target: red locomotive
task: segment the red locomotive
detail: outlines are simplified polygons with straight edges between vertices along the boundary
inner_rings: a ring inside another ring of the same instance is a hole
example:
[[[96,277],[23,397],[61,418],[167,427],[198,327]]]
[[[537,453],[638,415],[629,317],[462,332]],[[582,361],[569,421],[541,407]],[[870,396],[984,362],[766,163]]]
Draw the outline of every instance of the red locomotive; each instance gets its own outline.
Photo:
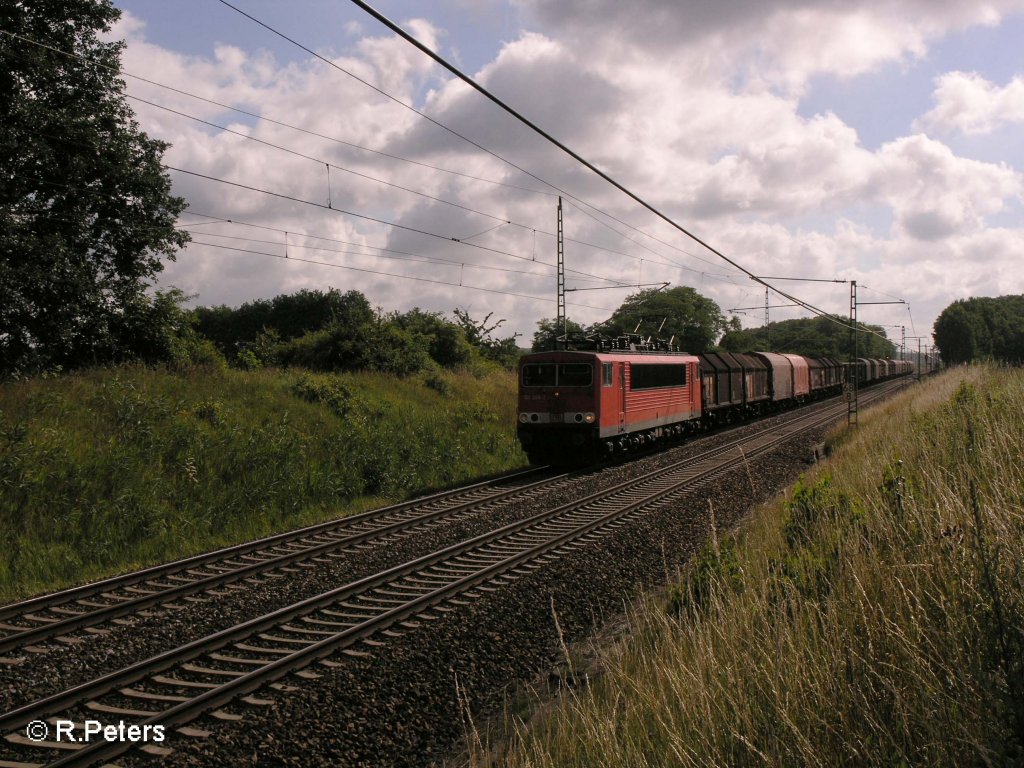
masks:
[[[839,393],[848,378],[847,365],[830,358],[808,358],[797,355],[760,352],[741,354],[720,352],[696,355],[659,350],[644,350],[631,338],[592,351],[562,350],[523,355],[519,365],[518,438],[531,463],[576,464],[591,462],[607,454],[629,450],[641,445],[776,411],[805,401]],[[909,373],[911,365],[905,361],[859,359],[856,363],[860,385]]]
[[[625,450],[657,437],[682,434],[696,425],[701,413],[699,362],[697,356],[668,353],[646,353],[555,351],[525,355],[520,362],[518,436],[532,463],[573,463],[593,460],[602,444],[612,450]]]

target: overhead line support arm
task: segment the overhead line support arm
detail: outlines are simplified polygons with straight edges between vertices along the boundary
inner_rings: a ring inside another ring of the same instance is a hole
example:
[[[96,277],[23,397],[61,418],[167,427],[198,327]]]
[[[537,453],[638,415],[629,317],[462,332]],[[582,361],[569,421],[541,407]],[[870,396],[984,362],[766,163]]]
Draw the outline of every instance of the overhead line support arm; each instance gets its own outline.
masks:
[[[492,93],[407,32],[400,26],[379,12],[363,0],[350,0],[357,6],[506,112],[554,145],[641,206],[758,283],[774,291],[785,298],[823,316],[827,313],[772,286],[704,241],[588,161]]]

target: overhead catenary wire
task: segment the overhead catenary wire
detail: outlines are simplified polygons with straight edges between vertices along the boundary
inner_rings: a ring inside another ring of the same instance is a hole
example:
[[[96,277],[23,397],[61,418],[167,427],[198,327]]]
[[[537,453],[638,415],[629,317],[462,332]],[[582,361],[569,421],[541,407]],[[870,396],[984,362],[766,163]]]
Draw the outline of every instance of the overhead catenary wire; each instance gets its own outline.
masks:
[[[370,258],[379,258],[423,264],[440,264],[483,271],[492,271],[546,278],[550,278],[550,273],[546,273],[486,265],[409,253],[399,253],[393,251],[389,254],[369,253],[365,251],[347,250],[327,247],[319,245],[307,245],[294,242],[294,238],[300,236],[319,238],[290,230],[266,227],[286,236],[285,243],[293,249],[300,249]],[[204,237],[264,244],[274,244],[278,242],[249,236],[218,234],[220,233],[203,232],[197,233]],[[388,250],[352,243],[356,247],[373,250]],[[190,231],[182,226],[178,228],[186,231]],[[615,287],[634,287],[628,285]],[[607,289],[609,285],[601,287]]]
[[[611,229],[615,233],[649,252],[662,258],[668,258],[635,239],[617,230],[601,220],[584,207],[577,204],[571,200],[566,200],[568,205],[602,225]],[[703,275],[719,281],[735,284],[731,278],[741,278],[740,274],[731,274],[713,273],[685,266],[669,259],[671,265],[683,270]],[[659,239],[641,230],[636,230],[641,234],[696,260],[712,266],[716,266],[711,261]]]
[[[266,256],[294,262],[299,262],[328,267],[415,281],[446,285],[490,293],[499,294],[545,302],[549,302],[550,298],[546,296],[539,296],[477,286],[460,284],[412,275],[408,275],[309,259],[276,253],[231,247],[216,243],[210,243],[192,238],[191,243],[195,245],[242,253]],[[230,219],[183,211],[183,214],[202,216],[211,220],[204,222],[197,222],[196,225],[209,224],[238,223]],[[41,179],[28,179],[15,173],[14,178],[20,178],[37,183],[67,189],[72,189],[68,185]],[[575,302],[570,302],[571,306],[613,313],[614,309]],[[85,193],[115,199],[116,196],[96,190],[85,190]],[[252,224],[245,225],[273,230],[287,234],[302,234],[281,229]],[[632,284],[617,286],[624,289],[639,287]],[[482,266],[466,264],[472,268],[489,269],[486,265]],[[211,236],[211,233],[203,232],[202,236]],[[373,256],[373,254],[358,254],[366,256]],[[363,247],[375,249],[372,245]]]
[[[370,181],[387,186],[440,203],[458,208],[471,213],[510,224],[515,224],[502,216],[489,213],[401,185],[343,166],[307,154],[210,121],[130,94],[124,94],[128,98],[191,120],[259,144],[326,166],[329,180],[330,169],[333,168]],[[530,228],[522,223],[515,226]],[[330,193],[330,183],[327,189]]]
[[[418,234],[517,259],[534,262],[534,259],[471,242],[465,242],[453,237],[355,212],[280,193],[180,168],[162,163],[163,168],[227,185],[306,205],[365,220]],[[583,272],[578,274],[621,286],[630,286],[630,283]]]
[[[554,233],[511,220],[504,216],[493,214],[373,176],[284,146],[219,124],[209,120],[127,93],[126,97],[147,105],[262,145],[326,166],[328,178],[328,208],[332,207],[330,192],[330,170],[333,168],[358,177],[447,205],[509,225],[538,232],[546,236],[555,237]],[[566,236],[564,241],[633,259],[642,259],[636,255]],[[682,265],[669,259],[655,263],[695,272],[699,271]],[[613,229],[616,234],[625,238],[663,259],[667,258],[633,239]],[[580,211],[604,226],[609,226],[583,209],[574,205]],[[687,254],[701,261],[707,261],[692,254]]]
[[[461,140],[471,145],[568,198],[596,210],[615,221],[648,236],[644,232],[579,198],[568,191],[530,171],[409,104],[362,78],[282,32],[225,0],[218,0],[218,2],[337,70],[345,74],[398,105],[418,115],[423,119]],[[468,77],[367,4],[357,0],[351,0],[409,42],[525,124],[577,160],[675,227],[681,229],[676,223],[654,209],[606,175],[480,86],[475,81]],[[687,235],[722,258],[727,258],[687,231],[682,230]],[[748,271],[727,259],[732,266],[749,275]]]
[[[0,34],[32,45],[112,71],[129,78],[218,107],[229,110],[250,118],[282,127],[362,151],[406,163],[472,180],[535,194],[556,197],[558,192],[529,188],[494,179],[490,179],[400,156],[350,142],[246,110],[240,107],[206,97],[118,68],[108,66],[94,59],[71,52],[62,50],[21,35],[0,28]]]
[[[579,270],[573,269],[567,270],[579,278],[615,284],[610,287],[633,287],[631,283],[617,280],[596,275]],[[529,258],[508,252],[488,248],[470,243],[466,243],[469,245],[495,251],[497,253],[519,259],[539,264],[546,267],[555,268],[555,265],[548,262],[536,260],[535,254]],[[182,214],[194,215],[198,215],[213,219],[213,221],[198,223],[193,226],[203,226],[216,223],[242,223],[237,220],[210,216],[206,214],[194,214],[188,211],[183,211]],[[335,212],[342,213],[358,217],[361,215],[355,213],[333,208],[329,199],[326,207],[311,201],[302,201],[297,198],[288,198],[295,201],[317,206],[322,208],[326,208]],[[51,186],[67,189],[72,189],[65,184],[35,178],[34,183],[45,184]],[[337,242],[342,242],[350,245],[377,250],[390,250],[379,247],[334,240]],[[433,234],[432,236],[452,241],[458,243],[462,243],[464,239],[441,235]],[[89,194],[98,195],[113,198],[114,196],[103,193],[97,190],[86,190],[85,192]],[[402,228],[403,225],[376,219],[371,219],[391,226]],[[257,191],[264,192],[265,194],[281,196],[276,193],[251,187],[245,187]],[[423,257],[426,258],[432,258],[437,261],[446,262],[453,261],[437,257]],[[188,174],[203,176],[193,172],[181,169],[173,169]],[[237,186],[246,186],[220,179],[214,179],[223,183],[234,184]],[[316,235],[306,235],[319,239],[331,239]],[[284,232],[286,231],[278,228],[263,227],[267,229],[273,229],[279,232]],[[495,271],[515,271],[494,267]],[[94,148],[90,145],[77,143],[78,146]],[[14,178],[26,178],[15,174]],[[253,224],[246,224],[246,226],[260,226]],[[185,228],[179,227],[180,230],[187,231]],[[472,235],[471,237],[479,236],[480,232],[476,235]],[[164,165],[165,169],[170,166]],[[300,234],[294,232],[291,234]],[[523,274],[532,274],[524,272]]]
[[[371,6],[362,0],[350,0],[393,32],[425,54],[500,108],[644,208],[724,261],[760,284],[788,300],[799,304],[809,311],[850,328],[849,324],[836,320],[827,312],[760,279],[751,271],[712,246],[590,162],[478,83]],[[239,10],[244,15],[291,42],[290,38]],[[226,0],[217,0],[223,4],[235,8]],[[431,118],[425,116],[429,121],[437,123]]]
[[[549,135],[525,118],[520,115],[466,76],[453,67],[410,36],[405,33],[396,25],[390,22],[371,8],[366,4],[357,0],[353,0],[354,3],[371,13],[374,17],[381,21],[394,31],[410,42],[468,83],[474,88],[482,93],[494,102],[535,131],[567,153],[579,162],[604,179],[643,207],[650,211],[673,227],[689,237],[699,244],[704,247],[734,268],[756,280],[756,277],[746,269],[736,262],[715,249],[645,201],[600,170]],[[426,115],[421,115],[426,119],[438,125],[448,131],[468,141],[473,145],[531,177],[555,189],[559,188],[540,178],[502,157],[480,145],[460,135]],[[798,303],[810,311],[847,327],[849,326],[835,319],[829,314],[806,302],[762,281],[757,280],[763,285],[783,297]],[[359,78],[333,63],[328,60],[321,57],[308,49],[269,27],[267,28],[314,55],[348,74],[358,80]],[[401,104],[399,100],[395,99],[369,83],[365,84],[395,101]],[[0,29],[0,33],[6,34],[12,37],[20,39],[26,39],[21,36],[10,33]],[[42,46],[48,48],[64,55],[75,56],[64,51],[60,51],[49,46]],[[632,229],[639,231],[634,227],[614,217],[610,217],[615,220]],[[265,27],[266,25],[241,11],[237,11],[250,18]],[[571,199],[578,199],[563,190],[559,190]],[[239,10],[223,0],[219,1],[235,10]],[[402,104],[406,107],[418,111],[408,105]],[[28,40],[30,42],[39,45],[42,45],[34,41]],[[590,205],[582,201],[578,201],[584,205]],[[416,231],[415,228],[406,228],[412,231]],[[611,215],[600,212],[604,215]],[[647,236],[646,233],[641,233]]]
[[[234,247],[215,243],[193,240],[193,244],[208,247],[229,251],[248,254],[265,256],[283,260],[307,263],[315,265],[427,283],[462,288],[513,297],[533,300],[548,303],[551,297],[546,296],[539,296],[498,289],[469,285],[418,276],[387,272],[365,268],[291,256],[286,256],[282,254]],[[572,306],[614,313],[614,309],[572,302]],[[633,288],[633,285],[623,287]]]
[[[668,261],[670,265],[689,271],[698,272],[656,252],[585,210],[588,208],[638,233],[689,257],[711,264],[708,260],[648,233],[524,170],[504,158],[483,147],[484,151],[549,187],[554,191],[539,190],[454,170],[370,148],[264,116],[218,100],[212,99],[132,73],[120,68],[111,67],[84,56],[55,48],[27,37],[0,29],[0,34],[40,47],[70,58],[75,58],[112,71],[129,78],[142,82],[265,122],[283,127],[359,150],[440,172],[511,189],[552,197],[558,194],[563,194],[568,202],[602,226]],[[635,259],[640,257],[567,237],[568,241]],[[366,82],[322,57],[318,57],[361,82]],[[415,109],[390,96],[388,97],[418,113]],[[699,272],[716,280],[710,273]],[[384,93],[374,86],[367,84],[376,91]],[[552,233],[542,233],[554,237]],[[721,278],[725,283],[730,280]]]
[[[371,250],[382,251],[420,258],[425,261],[447,263],[457,265],[463,264],[475,269],[497,271],[519,272],[515,270],[487,265],[468,264],[435,256],[428,256],[389,249],[301,232],[247,222],[187,210],[181,212],[181,215],[199,216],[210,220],[175,228],[190,235],[197,234],[189,231],[188,227],[224,224],[234,224],[276,232],[288,235],[300,235],[311,238],[345,244]],[[73,189],[66,184],[38,178],[30,179],[15,173],[12,178],[18,178],[37,184],[68,190]],[[75,189],[76,193],[82,193],[114,199],[120,199],[115,195],[94,189],[84,190]],[[607,282],[608,279],[573,270],[568,270],[577,275],[578,279],[586,279]],[[555,266],[546,262],[526,259],[532,263],[551,268]],[[612,287],[629,288],[637,287],[629,283],[625,283]],[[353,253],[353,255],[376,257],[376,253]],[[203,232],[203,236],[228,237],[213,233]],[[523,271],[522,274],[550,277],[551,276]],[[259,242],[251,238],[237,238],[254,242]],[[605,307],[589,307],[605,311]],[[296,261],[303,261],[300,259],[290,259]]]

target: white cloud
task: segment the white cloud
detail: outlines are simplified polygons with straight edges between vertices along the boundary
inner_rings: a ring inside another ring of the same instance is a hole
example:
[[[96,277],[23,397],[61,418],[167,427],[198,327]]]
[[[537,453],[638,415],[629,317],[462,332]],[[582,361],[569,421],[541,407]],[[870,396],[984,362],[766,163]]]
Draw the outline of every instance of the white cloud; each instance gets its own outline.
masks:
[[[917,122],[917,126],[942,132],[958,131],[964,134],[973,135],[990,133],[1003,125],[1024,123],[1024,77],[1015,77],[1005,86],[1000,88],[976,73],[957,72],[946,73],[936,81],[936,89],[932,97],[937,105]]]
[[[666,0],[520,0],[538,28],[507,43],[477,75],[480,81],[540,125],[707,241],[758,272],[852,279],[906,296],[916,308],[920,333],[943,307],[966,291],[1017,291],[1022,228],[992,228],[988,220],[1022,197],[1022,174],[1008,166],[960,158],[947,145],[922,135],[899,137],[872,151],[861,145],[856,127],[829,111],[807,118],[798,112],[800,96],[814,74],[857,75],[889,63],[923,58],[934,39],[973,24],[991,24],[1022,2],[863,2],[770,0],[721,3]],[[528,337],[537,318],[554,314],[554,274],[540,263],[554,260],[554,199],[382,158],[129,80],[130,91],[335,165],[331,175],[331,205],[493,249],[488,250],[176,174],[176,189],[199,211],[271,227],[271,231],[218,224],[196,230],[253,240],[205,240],[283,256],[286,229],[291,261],[195,245],[168,268],[164,281],[200,294],[201,303],[237,302],[306,287],[357,288],[386,309],[467,307],[480,317],[491,311]],[[333,60],[478,142],[620,219],[636,224],[665,242],[618,235],[566,202],[569,268],[632,282],[663,280],[699,286],[726,308],[758,301],[749,281],[722,282],[731,269],[551,147],[458,81],[440,80],[435,66],[400,40],[386,36],[352,38]],[[144,25],[127,15],[119,31],[130,36],[124,68],[312,131],[469,174],[541,190],[543,186],[318,61],[282,65],[267,54],[223,46],[203,57],[181,55],[146,42]],[[174,144],[166,159],[174,165],[325,205],[328,195],[324,164],[280,152],[149,107],[137,107],[144,129]],[[601,319],[625,297],[625,291],[570,294],[570,315],[587,323]],[[499,221],[345,174],[339,165],[515,222],[484,233]],[[848,305],[842,285],[791,287],[820,307],[843,313]],[[299,257],[456,284],[448,286],[301,263]],[[336,253],[354,246],[310,239],[304,233],[402,251],[374,256]],[[436,46],[447,34],[422,21],[408,24],[427,45]],[[879,308],[866,321],[905,322],[905,308]],[[495,293],[467,291],[467,286],[552,298],[545,303]],[[451,260],[426,265],[408,260],[425,256]],[[1011,90],[977,87],[986,99]],[[570,275],[570,285],[593,285],[584,276]],[[970,117],[957,125],[982,125],[987,118]],[[954,120],[928,117],[934,126]]]
[[[996,25],[1005,14],[1024,7],[1022,0],[996,0],[974,4],[957,0],[912,0],[895,4],[885,0],[861,0],[855,4],[842,0],[736,0],[726,3],[695,0],[647,0],[642,3],[624,3],[619,0],[517,0],[544,27],[558,30],[558,36],[588,47],[657,59],[689,49],[695,51],[694,60],[712,72],[725,72],[799,92],[812,74],[830,74],[848,77],[875,70],[884,63],[924,56],[928,42],[951,31],[979,24]]]
[[[886,144],[879,151],[869,186],[878,199],[889,204],[894,212],[898,229],[917,240],[936,241],[956,234],[978,232],[986,227],[986,217],[1002,210],[1007,199],[1021,196],[1024,186],[1021,175],[1005,165],[996,165],[958,157],[945,145],[921,135],[914,135]]]

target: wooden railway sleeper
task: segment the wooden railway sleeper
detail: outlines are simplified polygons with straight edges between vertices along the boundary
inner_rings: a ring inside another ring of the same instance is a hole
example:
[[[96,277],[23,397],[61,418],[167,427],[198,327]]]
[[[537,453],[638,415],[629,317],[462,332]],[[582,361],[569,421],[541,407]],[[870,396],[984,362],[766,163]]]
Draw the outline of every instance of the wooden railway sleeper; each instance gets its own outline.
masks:
[[[233,677],[241,677],[249,673],[242,671],[217,669],[190,662],[186,662],[181,665],[181,669],[198,674],[214,676]]]
[[[295,627],[288,624],[283,624],[276,628],[281,631],[292,632],[298,634],[309,634],[321,636],[331,636],[337,633],[333,631]]]
[[[407,603],[409,600],[405,598],[394,598],[383,595],[376,590],[367,594],[361,595],[356,599],[376,607],[379,603],[382,609]]]
[[[17,746],[31,747],[39,749],[74,751],[80,750],[86,746],[84,743],[65,741],[52,741],[48,740],[36,741],[20,733],[16,732],[5,737],[8,742]]]
[[[313,639],[287,638],[267,633],[260,633],[255,636],[262,640],[274,643],[283,643],[287,645],[292,645],[307,646],[313,644],[317,640]]]
[[[159,694],[134,688],[126,687],[118,690],[118,693],[129,698],[136,698],[148,701],[159,702],[174,702],[178,703],[190,700],[190,697],[177,695]]]
[[[374,593],[390,597],[403,598],[402,602],[407,602],[409,598],[417,598],[434,590],[427,588],[422,588],[406,587],[403,591],[395,588],[400,585],[396,585],[389,588],[378,588]]]
[[[149,717],[159,714],[160,711],[135,709],[104,704],[98,701],[92,700],[84,704],[85,708],[98,713],[120,715],[130,717]]]
[[[154,675],[149,679],[155,682],[175,688],[186,688],[209,689],[216,688],[218,684],[200,681],[184,680],[179,678],[162,675]]]
[[[289,648],[269,647],[253,645],[245,642],[238,642],[231,644],[234,648],[251,653],[262,654],[290,655],[295,650]]]
[[[273,662],[273,659],[244,657],[237,656],[215,652],[207,653],[207,658],[215,662],[253,666],[264,666]]]
[[[86,610],[75,610],[62,606],[55,606],[47,609],[62,616],[76,617],[84,615],[89,612]],[[58,619],[54,619],[56,622]]]
[[[19,618],[34,622],[47,624],[61,621],[58,618],[52,617],[41,616],[37,614],[26,614]]]
[[[435,588],[446,585],[450,581],[440,577],[430,578],[422,574],[414,574],[405,577],[404,581],[411,584],[423,584],[425,588],[429,588],[431,592]]]
[[[103,609],[109,607],[114,603],[99,603],[84,599],[79,599],[74,602],[75,605],[81,606],[87,608]]]
[[[365,609],[358,606],[347,606],[361,613],[354,614],[347,612],[341,612],[328,607],[320,608],[316,612],[324,615],[349,619],[355,619],[361,621],[371,617],[365,614]],[[341,605],[346,606],[343,602]]]

